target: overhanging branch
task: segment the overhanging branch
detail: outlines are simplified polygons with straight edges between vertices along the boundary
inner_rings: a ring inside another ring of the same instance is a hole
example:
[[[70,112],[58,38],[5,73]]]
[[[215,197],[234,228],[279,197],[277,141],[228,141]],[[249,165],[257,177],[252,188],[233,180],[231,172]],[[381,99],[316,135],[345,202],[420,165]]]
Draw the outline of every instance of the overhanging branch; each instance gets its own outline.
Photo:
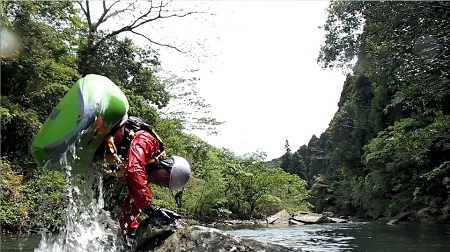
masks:
[[[174,49],[179,52],[182,53],[187,53],[190,51],[183,51],[177,47],[169,44],[165,44],[159,43],[149,38],[143,34],[136,32],[132,30],[129,32],[131,32],[137,35],[141,36],[150,42],[157,45],[162,46],[163,46]]]

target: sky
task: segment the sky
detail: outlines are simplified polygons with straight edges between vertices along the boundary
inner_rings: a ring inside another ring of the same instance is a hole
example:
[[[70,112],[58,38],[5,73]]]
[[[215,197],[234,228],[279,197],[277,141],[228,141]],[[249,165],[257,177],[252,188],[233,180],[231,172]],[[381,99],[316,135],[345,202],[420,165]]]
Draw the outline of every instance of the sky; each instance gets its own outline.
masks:
[[[260,151],[266,152],[268,160],[282,156],[285,152],[285,141],[288,140],[292,153],[302,145],[308,143],[314,133],[317,137],[324,132],[336,111],[345,78],[341,70],[323,70],[316,62],[321,44],[324,39],[324,31],[318,28],[325,23],[326,16],[325,9],[328,5],[328,1],[221,1],[214,30],[221,39],[213,49],[218,50],[220,54],[202,66],[198,73],[201,79],[197,86],[199,93],[211,106],[211,116],[225,123],[217,128],[222,133],[218,136],[207,136],[203,131],[194,133],[214,146],[227,148],[239,155]],[[179,72],[180,63],[179,59],[163,52],[161,59],[164,67]]]
[[[219,148],[224,147],[239,155],[261,151],[265,152],[268,160],[282,156],[285,152],[285,140],[289,141],[290,148],[294,153],[302,144],[307,144],[313,135],[319,136],[324,132],[337,109],[337,105],[345,78],[341,70],[323,70],[316,62],[325,32],[318,27],[325,24],[327,1],[228,1],[174,1],[173,6],[180,6],[188,8],[198,5],[217,15],[201,19],[184,18],[172,21],[164,20],[161,27],[145,31],[150,35],[162,38],[193,45],[199,42],[196,51],[210,56],[200,58],[200,62],[168,48],[160,48],[160,58],[163,68],[183,77],[183,71],[193,68],[199,70],[194,74],[201,80],[196,83],[198,92],[211,106],[210,116],[225,123],[218,127],[220,136],[208,135],[203,132],[192,132],[207,142]]]

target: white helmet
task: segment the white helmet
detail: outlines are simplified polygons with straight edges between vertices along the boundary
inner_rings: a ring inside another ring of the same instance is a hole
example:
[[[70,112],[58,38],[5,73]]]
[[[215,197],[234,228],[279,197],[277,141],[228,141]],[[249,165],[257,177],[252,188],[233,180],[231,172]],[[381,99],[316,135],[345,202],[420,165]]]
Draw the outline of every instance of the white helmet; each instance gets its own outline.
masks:
[[[172,155],[173,156],[168,156],[160,160],[160,165],[161,164],[169,169],[170,173],[169,188],[171,190],[176,190],[181,188],[188,182],[190,178],[191,172],[190,166],[187,160],[181,157]]]

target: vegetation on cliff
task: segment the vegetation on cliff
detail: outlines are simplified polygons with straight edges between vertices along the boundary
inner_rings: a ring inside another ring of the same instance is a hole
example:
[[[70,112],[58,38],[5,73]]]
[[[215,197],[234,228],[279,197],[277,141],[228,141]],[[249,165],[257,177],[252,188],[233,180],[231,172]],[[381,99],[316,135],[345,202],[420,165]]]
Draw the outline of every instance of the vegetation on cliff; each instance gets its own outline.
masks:
[[[443,220],[449,220],[450,200],[450,92],[450,5],[446,2],[421,1],[417,2],[391,1],[382,2],[362,1],[333,1],[328,9],[328,18],[324,26],[326,36],[317,61],[325,68],[346,67],[353,62],[342,91],[338,109],[325,132],[318,137],[312,136],[311,141],[292,153],[289,148],[281,159],[281,167],[286,171],[299,175],[309,182],[312,203],[318,212],[328,210],[348,214],[374,218],[392,216],[403,211],[427,209]]]

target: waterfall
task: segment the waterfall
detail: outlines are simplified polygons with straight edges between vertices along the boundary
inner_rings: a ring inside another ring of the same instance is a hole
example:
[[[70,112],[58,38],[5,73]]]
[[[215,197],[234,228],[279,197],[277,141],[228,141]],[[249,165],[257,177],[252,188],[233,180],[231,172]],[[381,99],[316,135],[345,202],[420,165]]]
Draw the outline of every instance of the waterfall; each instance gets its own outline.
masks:
[[[64,211],[63,215],[64,219],[64,224],[57,233],[49,232],[42,226],[42,237],[38,247],[33,251],[38,252],[73,252],[100,251],[109,252],[122,251],[122,242],[118,232],[118,227],[111,223],[109,213],[103,209],[104,205],[103,195],[102,174],[95,169],[89,169],[88,174],[84,174],[81,177],[72,175],[72,167],[68,161],[67,156],[69,154],[76,158],[75,147],[71,146],[60,161],[61,167],[65,177],[66,183],[65,190],[68,204],[63,207]]]

